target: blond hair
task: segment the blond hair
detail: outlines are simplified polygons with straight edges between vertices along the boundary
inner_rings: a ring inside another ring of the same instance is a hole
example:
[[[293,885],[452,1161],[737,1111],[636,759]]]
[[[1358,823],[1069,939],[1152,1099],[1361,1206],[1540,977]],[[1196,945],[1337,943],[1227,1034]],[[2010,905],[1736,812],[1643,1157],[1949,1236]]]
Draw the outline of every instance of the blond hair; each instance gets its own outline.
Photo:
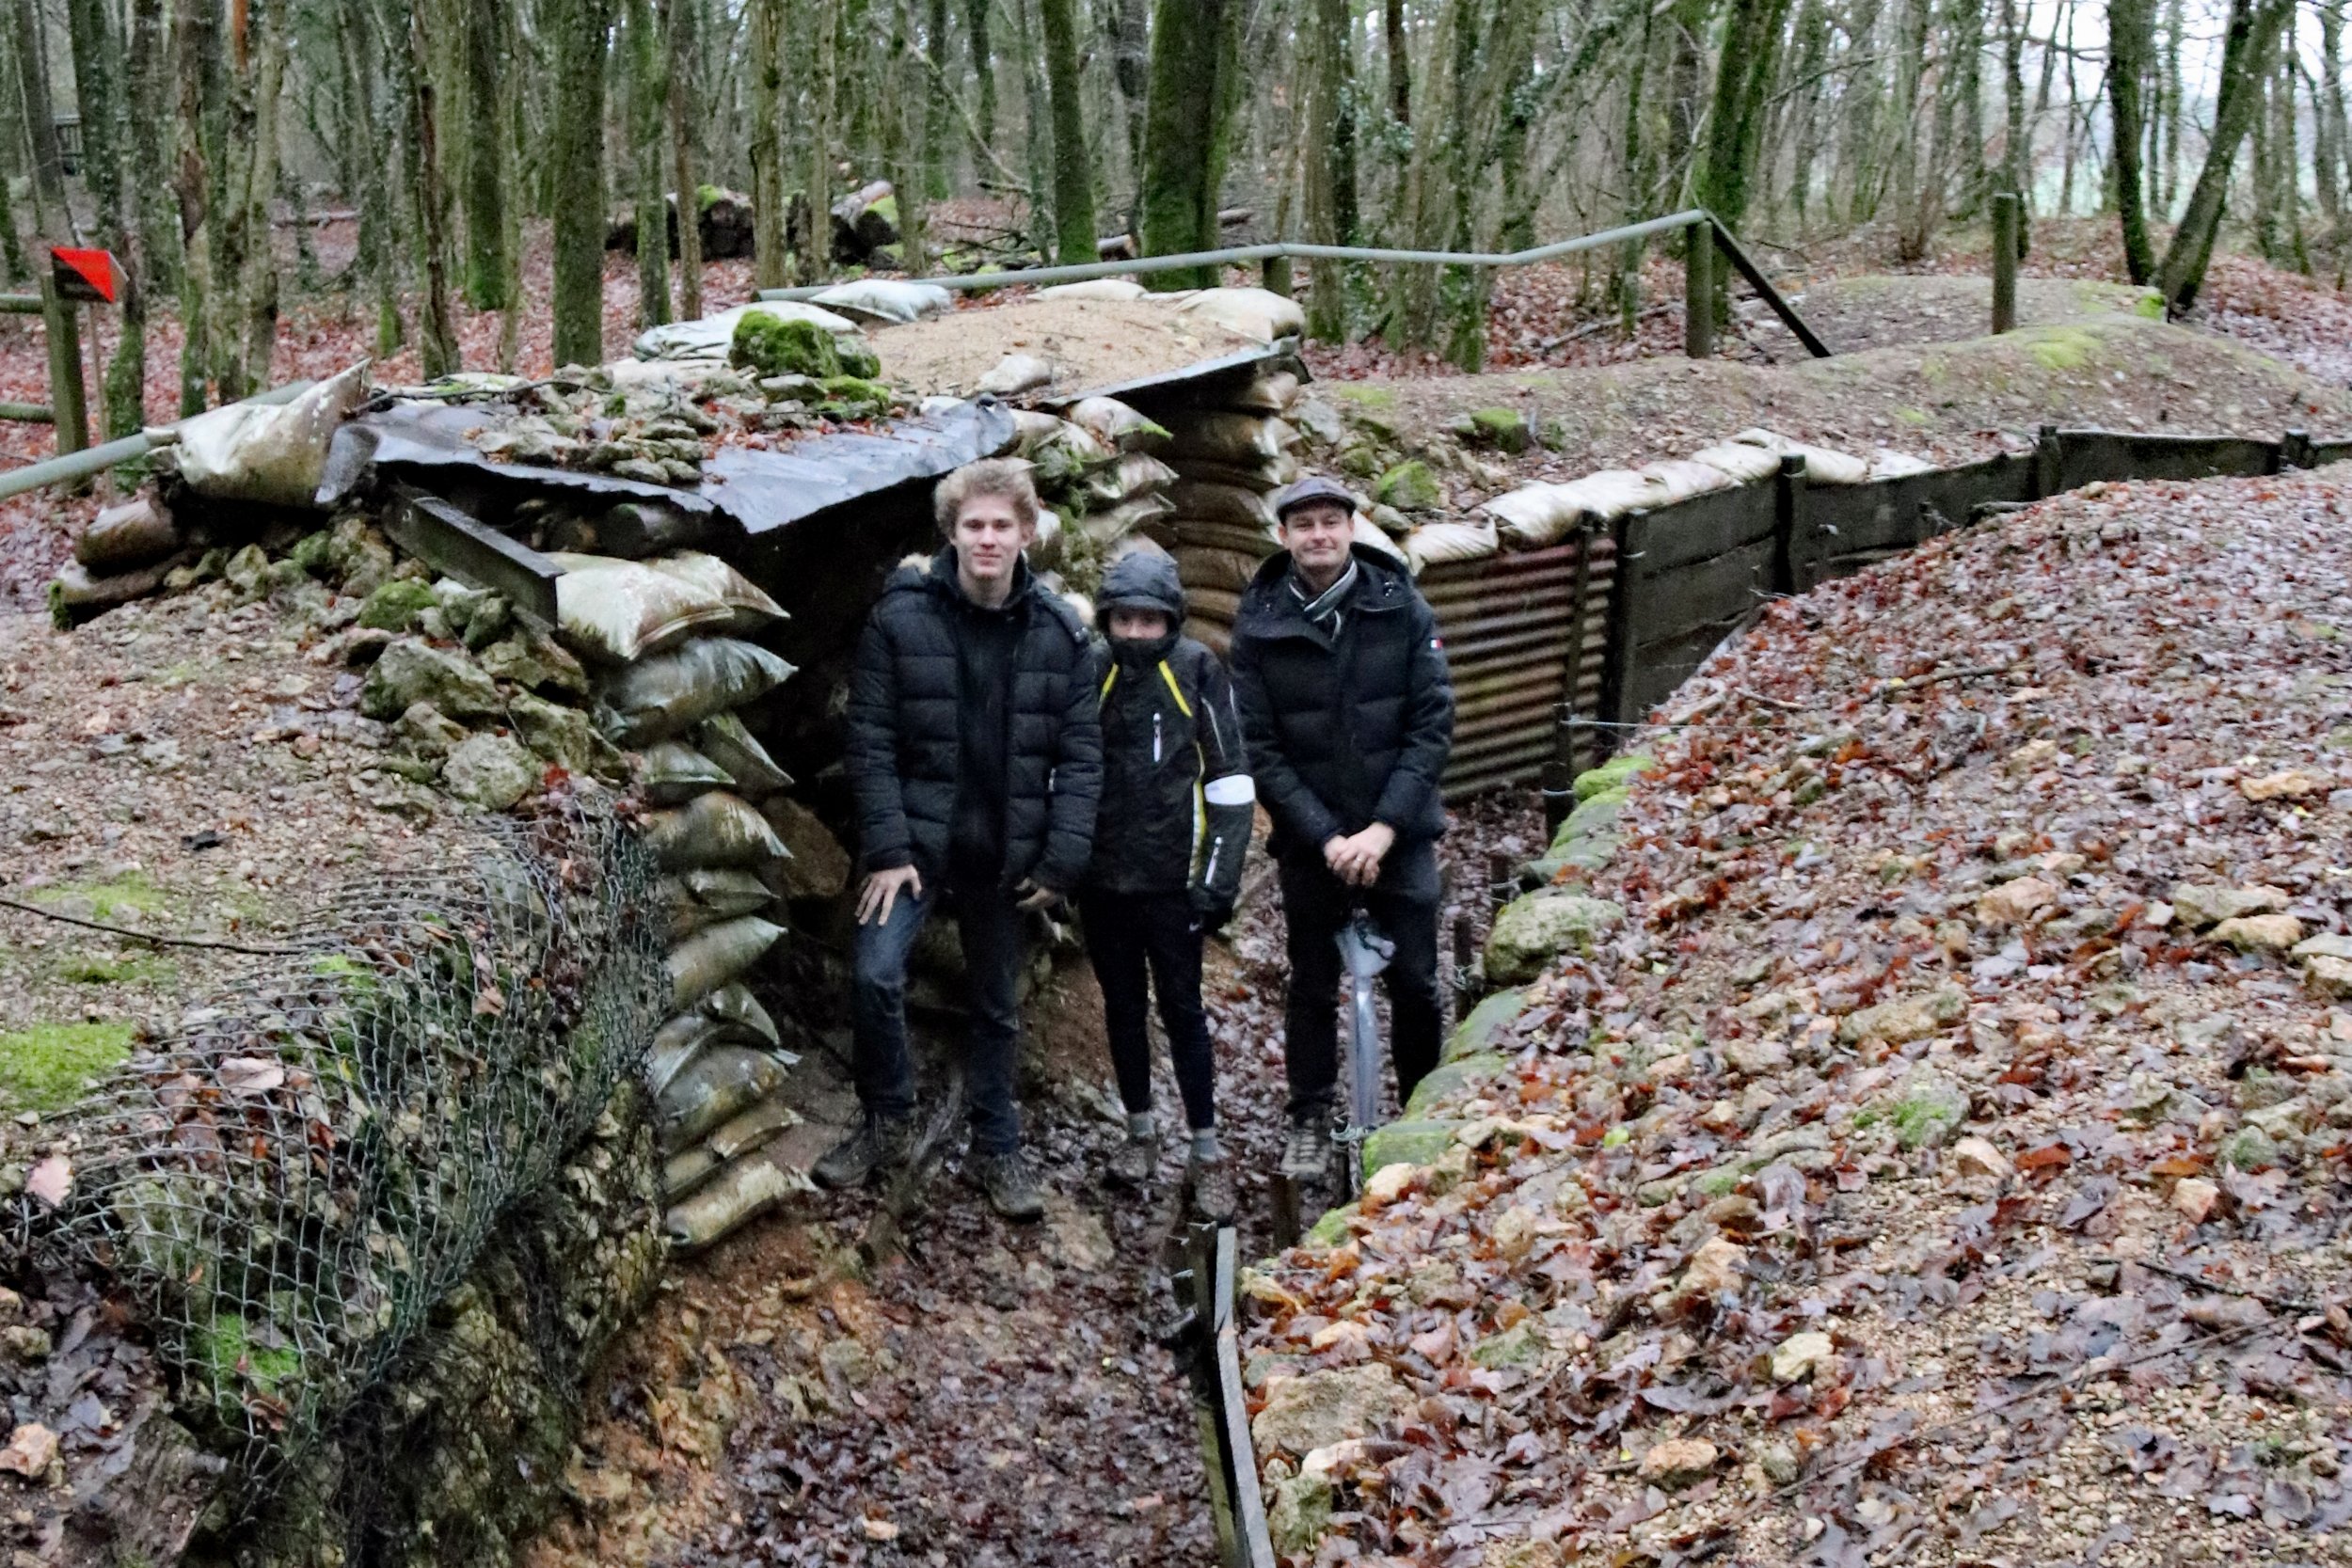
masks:
[[[951,532],[964,505],[977,497],[993,497],[1009,500],[1024,529],[1035,528],[1041,505],[1028,461],[1010,458],[993,458],[971,463],[953,471],[936,486],[933,499],[935,515],[942,532]]]

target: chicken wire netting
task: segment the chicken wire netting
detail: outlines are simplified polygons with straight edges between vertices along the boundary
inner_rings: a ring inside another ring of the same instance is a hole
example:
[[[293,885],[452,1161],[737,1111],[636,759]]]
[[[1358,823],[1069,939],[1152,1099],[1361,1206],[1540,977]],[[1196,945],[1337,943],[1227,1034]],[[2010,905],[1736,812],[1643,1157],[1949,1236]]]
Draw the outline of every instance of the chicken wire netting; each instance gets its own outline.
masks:
[[[494,819],[446,872],[345,889],[296,942],[150,1041],[57,1123],[58,1141],[19,1203],[18,1238],[45,1268],[94,1266],[111,1275],[145,1315],[176,1382],[180,1416],[231,1464],[236,1503],[250,1517],[346,1409],[378,1382],[438,1301],[467,1275],[501,1215],[550,1180],[624,1075],[635,1071],[669,999],[650,860],[631,830],[576,800],[519,820]]]

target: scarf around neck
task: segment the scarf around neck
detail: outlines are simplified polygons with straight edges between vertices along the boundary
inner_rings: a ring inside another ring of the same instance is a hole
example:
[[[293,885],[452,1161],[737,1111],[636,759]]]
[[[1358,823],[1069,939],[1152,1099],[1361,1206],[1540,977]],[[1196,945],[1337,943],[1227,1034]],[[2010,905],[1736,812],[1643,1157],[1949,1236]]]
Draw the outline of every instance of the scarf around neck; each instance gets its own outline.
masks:
[[[1332,636],[1338,636],[1342,611],[1359,578],[1359,563],[1351,557],[1344,571],[1329,587],[1318,594],[1311,594],[1294,566],[1289,581],[1290,590],[1299,602],[1304,615],[1310,622]]]

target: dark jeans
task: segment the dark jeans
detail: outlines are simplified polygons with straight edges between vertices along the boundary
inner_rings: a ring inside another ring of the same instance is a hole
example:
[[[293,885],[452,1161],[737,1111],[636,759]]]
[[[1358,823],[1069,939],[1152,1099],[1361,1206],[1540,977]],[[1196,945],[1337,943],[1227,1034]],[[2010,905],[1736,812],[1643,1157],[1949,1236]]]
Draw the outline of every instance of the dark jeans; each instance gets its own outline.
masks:
[[[1123,1105],[1131,1115],[1152,1110],[1151,1061],[1146,1015],[1152,990],[1155,990],[1188,1126],[1197,1132],[1214,1127],[1214,1058],[1201,994],[1202,939],[1185,894],[1126,894],[1086,892],[1079,900],[1088,952],[1104,995],[1108,1045]]]
[[[1279,865],[1290,969],[1285,1044],[1290,1116],[1295,1121],[1327,1114],[1337,1079],[1337,1008],[1343,974],[1336,939],[1351,914],[1351,895],[1358,896],[1396,950],[1382,977],[1391,1004],[1391,1053],[1401,1103],[1438,1060],[1441,1024],[1437,969],[1438,883],[1435,845],[1400,845],[1391,850],[1374,887],[1358,895],[1330,873],[1316,850],[1287,858]]]
[[[992,889],[951,889],[945,898],[958,925],[967,974],[970,1022],[966,1053],[966,1078],[975,1149],[997,1154],[1016,1149],[1020,1133],[1013,1088],[1018,1037],[1017,981],[1026,946],[1024,917],[1009,895]],[[928,885],[918,898],[900,892],[886,921],[857,927],[852,952],[853,1066],[860,1101],[869,1114],[897,1117],[913,1113],[915,1101],[905,1019],[906,980],[910,955],[924,923],[942,901],[942,894]]]

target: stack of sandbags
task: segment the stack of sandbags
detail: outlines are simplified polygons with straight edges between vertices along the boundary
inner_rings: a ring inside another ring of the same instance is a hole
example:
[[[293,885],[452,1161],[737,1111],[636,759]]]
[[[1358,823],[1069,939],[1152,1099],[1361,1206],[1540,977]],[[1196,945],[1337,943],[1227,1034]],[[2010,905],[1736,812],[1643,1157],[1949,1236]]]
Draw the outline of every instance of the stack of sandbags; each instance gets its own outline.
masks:
[[[785,1071],[798,1057],[780,1048],[777,1026],[744,986],[737,981],[715,990],[669,1021],[658,1034],[647,1065],[649,1086],[655,1097],[666,1229],[674,1247],[690,1250],[711,1243],[807,1183],[769,1158],[768,1146],[776,1133],[803,1119],[783,1098]]]
[[[1299,477],[1299,433],[1284,417],[1301,395],[1298,376],[1287,370],[1267,370],[1216,405],[1180,410],[1168,417],[1169,441],[1162,453],[1177,476],[1169,493],[1175,512],[1152,532],[1176,558],[1190,609],[1187,632],[1222,655],[1228,650],[1240,595],[1264,558],[1279,547],[1269,499],[1272,493]],[[1379,532],[1366,525],[1359,535]]]
[[[1068,593],[1089,596],[1099,585],[1102,569],[1173,510],[1168,492],[1176,475],[1153,451],[1168,440],[1168,431],[1122,403],[1096,396],[1072,404],[1065,419],[1040,410],[1018,413],[1016,453],[1029,461],[1045,510],[1032,554],[1033,564],[1057,573]]]
[[[785,933],[772,920],[787,848],[761,807],[791,783],[742,721],[739,710],[764,697],[791,673],[791,666],[750,639],[783,619],[781,607],[729,565],[709,555],[681,552],[637,562],[590,555],[557,555],[559,637],[596,672],[600,728],[611,741],[633,754],[636,782],[647,803],[643,831],[663,878],[659,890],[673,945],[667,961],[674,1015],[662,1031],[655,1066],[664,1150],[674,1173],[671,1227],[681,1245],[707,1244],[776,1200],[792,1183],[756,1155],[767,1137],[794,1117],[774,1097],[782,1080],[776,1028],[739,983]]]
[[[158,593],[170,570],[192,555],[167,506],[152,496],[144,496],[100,512],[76,542],[73,560],[61,569],[50,589],[52,615],[60,628],[113,607]]]

